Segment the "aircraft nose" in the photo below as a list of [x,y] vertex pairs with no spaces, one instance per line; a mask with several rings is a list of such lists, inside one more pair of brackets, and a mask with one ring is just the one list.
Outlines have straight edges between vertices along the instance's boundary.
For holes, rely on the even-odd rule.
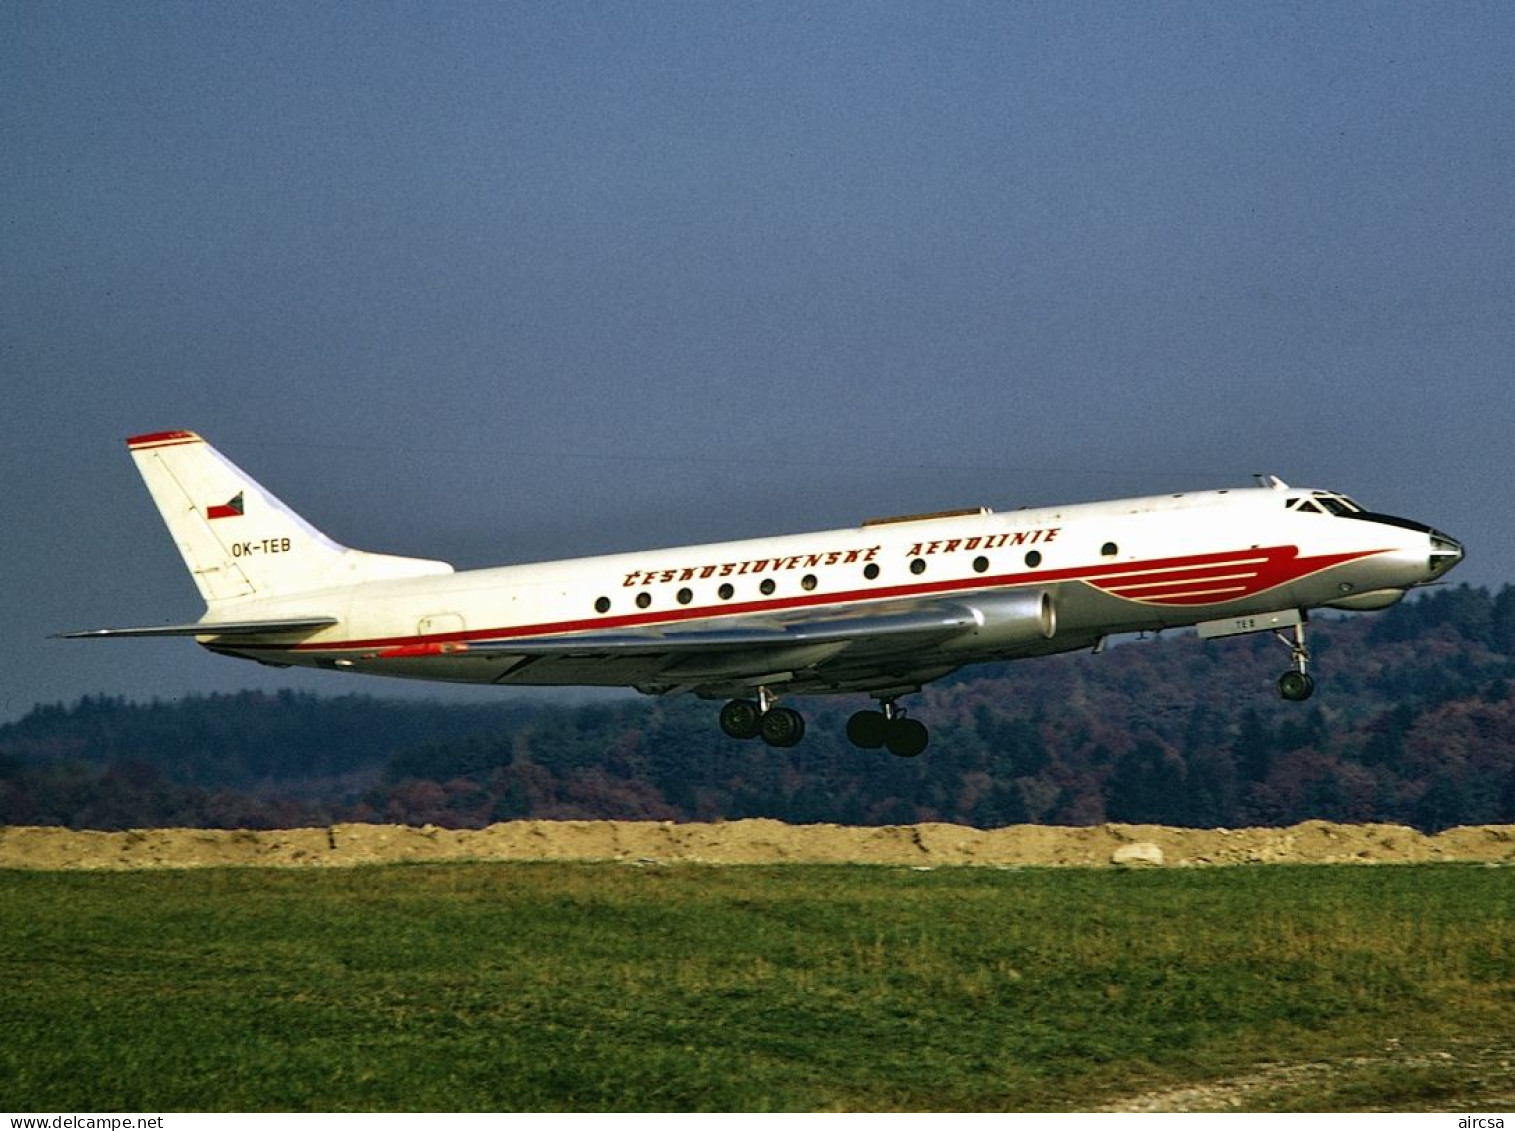
[[1462,561],[1465,555],[1465,549],[1460,542],[1438,531],[1431,531],[1429,536],[1430,546],[1428,566],[1433,579],[1438,578]]

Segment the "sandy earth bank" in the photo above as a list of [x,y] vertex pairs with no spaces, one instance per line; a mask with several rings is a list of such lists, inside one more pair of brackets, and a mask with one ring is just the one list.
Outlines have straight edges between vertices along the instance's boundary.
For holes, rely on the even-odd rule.
[[1284,862],[1369,863],[1468,861],[1496,864],[1515,863],[1515,825],[1462,827],[1431,836],[1395,824],[1341,825],[1315,820],[1287,828],[1201,830],[1114,824],[1081,828],[1018,825],[989,831],[947,824],[878,827],[792,826],[774,820],[754,819],[710,824],[606,821],[515,821],[475,830],[359,824],[275,831],[160,829],[101,832],[39,827],[0,827],[0,869],[125,869],[235,866],[318,867],[410,861],[477,860],[500,861],[588,860],[738,864],[820,862],[931,866],[1201,866]]

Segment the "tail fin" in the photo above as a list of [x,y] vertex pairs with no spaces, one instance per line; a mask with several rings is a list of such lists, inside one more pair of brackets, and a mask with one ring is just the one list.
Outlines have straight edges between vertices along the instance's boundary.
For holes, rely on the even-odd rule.
[[453,572],[448,563],[370,553],[345,547],[326,537],[192,431],[170,431],[137,436],[127,440],[129,450],[208,607],[255,598],[278,597],[378,579]]

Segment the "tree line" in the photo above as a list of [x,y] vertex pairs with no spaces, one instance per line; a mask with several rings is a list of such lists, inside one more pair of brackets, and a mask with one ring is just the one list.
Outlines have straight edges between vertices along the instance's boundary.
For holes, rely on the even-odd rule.
[[1082,825],[1113,821],[1204,827],[1290,824],[1309,818],[1403,823],[1430,831],[1460,824],[1515,823],[1515,587],[1496,592],[1465,586],[1439,588],[1375,616],[1315,620],[1310,630],[1319,690],[1307,704],[1281,702],[1272,681],[1288,662],[1288,650],[1268,635],[1208,641],[1183,632],[1119,644],[1100,656],[1082,654],[965,669],[907,701],[932,726],[932,746],[917,760],[853,749],[843,736],[846,716],[864,702],[857,696],[803,701],[810,726],[802,745],[786,751],[726,739],[714,724],[715,705],[684,696],[572,707],[539,702],[468,706],[288,692],[201,696],[142,704],[102,696],[38,708],[0,730],[0,822],[102,829],[166,825],[252,829],[363,820],[473,828],[514,818],[708,820],[760,817],[860,825],[942,821],[986,827],[1025,822]]

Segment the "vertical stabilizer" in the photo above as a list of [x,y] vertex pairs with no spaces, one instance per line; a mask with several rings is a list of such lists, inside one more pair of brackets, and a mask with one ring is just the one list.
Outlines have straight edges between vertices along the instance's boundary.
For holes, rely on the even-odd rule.
[[442,562],[369,553],[345,547],[323,535],[194,432],[174,431],[135,436],[127,441],[132,457],[208,607],[249,599],[285,596],[377,579],[452,572],[452,566]]

